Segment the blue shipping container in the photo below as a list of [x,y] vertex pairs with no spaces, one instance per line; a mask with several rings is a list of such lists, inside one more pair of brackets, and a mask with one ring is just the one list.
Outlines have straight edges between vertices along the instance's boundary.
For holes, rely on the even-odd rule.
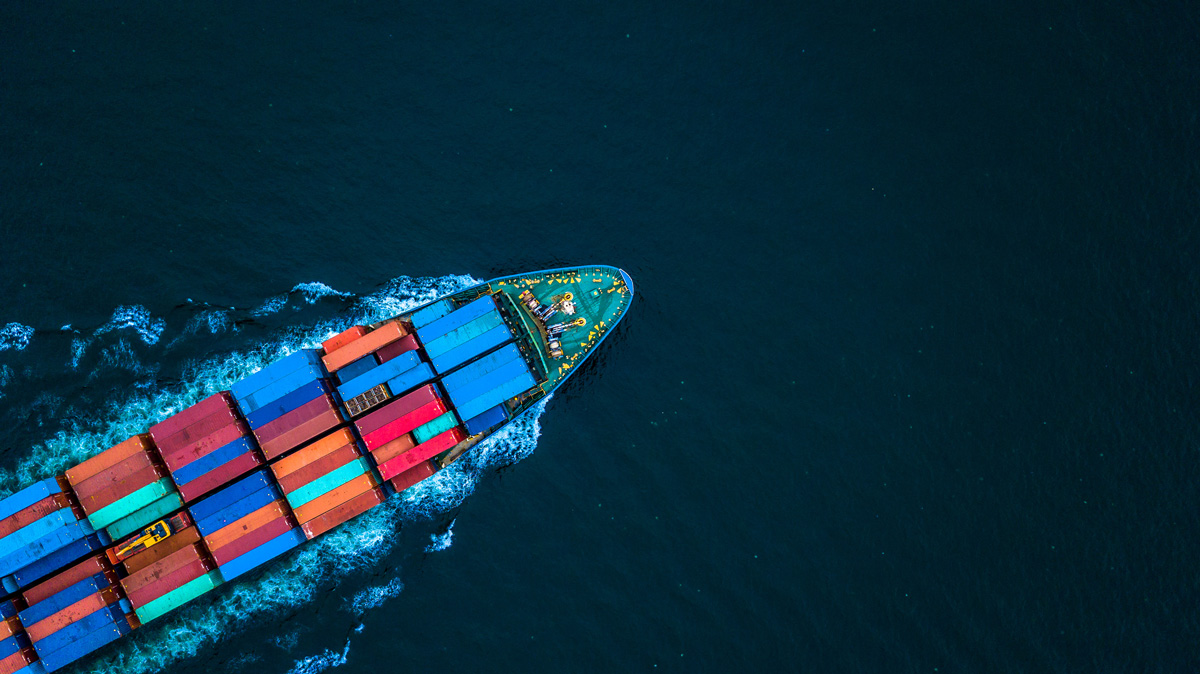
[[125,615],[117,604],[112,604],[98,610],[73,623],[66,626],[34,643],[34,647],[40,658],[44,658],[48,655],[65,647],[92,632],[125,619]]
[[393,396],[398,396],[402,394],[406,391],[419,385],[433,378],[433,371],[428,363],[420,363],[417,367],[413,368],[390,380],[386,383]]
[[494,407],[478,415],[467,420],[464,424],[469,435],[473,435],[484,432],[498,425],[507,419],[507,410],[504,405],[499,404]]
[[229,581],[243,574],[264,563],[281,555],[303,543],[306,539],[301,529],[296,528],[232,560],[228,563],[219,567],[225,581]]
[[254,450],[251,441],[247,436],[233,441],[210,453],[184,466],[172,473],[172,477],[177,485],[184,485],[237,458]]
[[458,407],[509,381],[529,372],[524,360],[520,359],[509,362],[493,371],[483,375],[468,384],[449,393],[452,403]]
[[425,350],[431,359],[471,340],[504,323],[498,312],[493,311],[483,315],[460,327],[455,329],[425,345]]
[[453,308],[448,299],[443,299],[434,302],[416,311],[410,316],[414,329],[418,330],[426,326],[451,312]]
[[0,619],[6,619],[14,616],[18,614],[17,608],[11,600],[0,602]]
[[0,501],[0,519],[5,519],[51,495],[62,491],[55,478],[49,478],[38,482],[7,497]]
[[208,518],[252,493],[265,487],[273,485],[273,481],[268,475],[266,469],[260,469],[189,507],[193,520],[197,521]]
[[76,521],[72,511],[68,508],[59,510],[32,522],[27,525],[0,539],[0,558],[5,557],[28,544],[43,537],[57,529],[72,523]]
[[66,546],[73,541],[95,533],[88,520],[82,520],[59,528],[13,553],[0,559],[0,574],[10,574],[43,558]]
[[350,380],[338,387],[338,391],[344,400],[348,400],[361,394],[378,385],[386,382],[417,366],[420,362],[419,357],[415,351],[410,351],[398,356],[360,376]]
[[304,368],[281,377],[272,383],[238,401],[239,407],[245,414],[249,414],[263,406],[288,394],[302,387],[307,383],[328,376],[321,365],[310,365]]
[[436,371],[440,373],[445,373],[461,364],[466,362],[496,346],[501,345],[513,337],[506,325],[501,325],[431,360]]
[[110,586],[108,579],[102,574],[96,574],[63,589],[24,610],[19,613],[20,619],[23,625],[30,626],[74,603],[100,591]]
[[531,375],[525,374],[472,400],[457,408],[460,417],[471,418],[496,405],[533,387],[535,383]]
[[369,354],[339,369],[335,375],[339,383],[346,383],[378,366],[379,362],[375,354]]
[[231,386],[231,391],[235,399],[242,399],[287,375],[310,366],[320,364],[319,349],[305,349],[273,362],[257,372],[246,377]]
[[29,648],[30,644],[28,636],[23,631],[0,641],[0,659],[4,659],[25,648]]
[[52,553],[14,572],[11,577],[13,588],[8,587],[9,578],[5,578],[5,589],[10,592],[14,592],[23,587],[27,587],[42,578],[69,565],[89,552],[100,549],[111,543],[111,539],[99,532],[73,541]]
[[281,498],[274,485],[257,490],[205,519],[196,520],[196,525],[202,535],[206,536],[251,513]]
[[520,351],[515,343],[507,345],[472,362],[460,369],[442,378],[442,386],[450,393],[473,380],[490,372],[512,360],[521,359]]
[[329,385],[324,379],[317,379],[303,385],[275,400],[260,407],[245,417],[252,429],[257,429],[294,410],[330,391]]
[[108,644],[124,635],[129,633],[130,628],[126,618],[122,617],[120,620],[96,630],[84,636],[70,644],[44,657],[40,661],[48,673],[61,668]]
[[490,295],[479,298],[417,330],[418,337],[422,344],[427,344],[437,338],[491,311],[496,311],[496,305]]

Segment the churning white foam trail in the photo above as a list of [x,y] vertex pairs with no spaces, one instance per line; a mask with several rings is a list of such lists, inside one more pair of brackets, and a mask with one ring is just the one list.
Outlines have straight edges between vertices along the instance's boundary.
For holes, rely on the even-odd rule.
[[165,320],[153,317],[146,307],[139,305],[123,305],[116,308],[111,319],[95,331],[95,336],[118,330],[128,329],[133,330],[148,346],[157,344],[166,326]]
[[5,351],[11,349],[19,351],[27,348],[34,334],[34,328],[17,322],[11,322],[0,328],[0,351]]

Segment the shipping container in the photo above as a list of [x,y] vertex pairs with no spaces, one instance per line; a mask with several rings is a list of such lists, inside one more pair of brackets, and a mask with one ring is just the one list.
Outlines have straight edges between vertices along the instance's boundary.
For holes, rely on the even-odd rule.
[[0,519],[5,519],[54,494],[61,493],[62,489],[55,478],[48,478],[15,493],[0,501]]
[[87,535],[73,539],[50,553],[14,571],[10,577],[4,579],[4,588],[10,592],[15,592],[18,588],[27,586],[70,564],[86,553],[101,549],[112,541],[100,531],[92,535]]
[[494,406],[533,388],[536,384],[531,375],[524,374],[507,383],[479,396],[464,404],[457,406],[460,417],[471,418]]
[[89,516],[97,514],[140,489],[146,486],[159,481],[166,477],[166,471],[154,465],[147,465],[130,476],[122,482],[112,483],[107,487],[89,496],[79,499],[80,506]]
[[223,391],[212,395],[197,403],[165,419],[161,422],[151,427],[149,435],[156,440],[167,438],[191,424],[222,409],[232,409],[234,405],[233,397],[228,393]]
[[154,563],[128,575],[120,580],[120,584],[127,595],[157,581],[175,570],[197,561],[201,561],[205,558],[205,554],[199,543],[194,543],[178,550]]
[[67,587],[42,601],[19,612],[20,619],[24,625],[30,626],[48,617],[90,595],[98,593],[112,585],[113,581],[110,577],[111,572],[96,574]]
[[66,570],[44,581],[25,590],[22,595],[28,606],[32,605],[80,581],[98,574],[103,574],[112,568],[108,559],[102,553],[87,558]]
[[343,384],[377,367],[381,363],[375,354],[369,354],[361,358],[348,364],[336,372],[335,379],[339,384]]
[[146,468],[154,465],[157,455],[148,450],[138,452],[93,476],[73,485],[73,491],[80,502],[97,493],[116,485],[124,483],[132,476]]
[[368,450],[372,450],[403,435],[441,415],[447,411],[445,405],[440,401],[436,400],[404,415],[372,432],[363,435],[363,441]]
[[222,581],[220,572],[214,570],[171,591],[139,608],[134,609],[138,619],[143,625],[184,604],[216,588]]
[[174,491],[174,486],[169,478],[164,477],[136,489],[128,495],[122,497],[113,503],[93,512],[88,514],[88,521],[96,528],[102,528],[141,509]]
[[131,605],[135,608],[143,606],[156,599],[211,571],[215,565],[205,558],[190,561],[176,568],[166,572],[161,576],[134,590],[126,591]]
[[107,526],[106,530],[109,536],[115,539],[121,539],[183,508],[184,504],[180,494],[172,492],[131,514]]
[[409,390],[426,382],[433,378],[434,373],[431,367],[428,363],[421,363],[413,368],[388,381],[387,386],[392,395],[397,396],[403,395]]
[[189,526],[148,548],[143,550],[124,560],[123,564],[128,574],[132,574],[157,562],[175,552],[201,540],[199,530],[194,526]]
[[377,465],[387,461],[402,453],[411,449],[417,445],[411,433],[406,433],[391,441],[371,451],[371,455]]
[[432,341],[463,325],[485,314],[496,311],[496,304],[490,295],[485,295],[418,329],[417,335],[421,343],[427,345]]
[[0,674],[44,674],[45,670],[40,664],[29,665],[37,662],[37,655],[31,649],[17,652],[0,661]]
[[470,340],[438,356],[431,358],[432,367],[439,373],[446,373],[477,356],[484,353],[513,339],[513,335],[506,325],[500,325],[478,337]]
[[348,500],[303,524],[302,529],[306,538],[310,540],[365,512],[371,508],[381,503],[384,499],[383,491],[378,488],[373,488]]
[[406,336],[407,332],[398,322],[394,321],[385,324],[322,358],[325,368],[330,372],[335,372],[358,359]]
[[508,362],[489,372],[478,376],[475,380],[452,390],[448,390],[449,398],[456,407],[472,400],[516,378],[529,374],[529,369],[523,359],[516,359]]
[[0,558],[10,555],[32,542],[60,528],[76,521],[73,512],[69,509],[63,509],[51,513],[8,535],[0,540]]
[[212,452],[172,472],[172,477],[177,485],[184,485],[196,479],[241,455],[255,452],[256,448],[249,437],[240,437]]
[[14,617],[0,620],[0,638],[6,638],[15,634],[23,632],[24,628],[18,617]]
[[326,380],[318,379],[309,382],[273,401],[260,407],[245,417],[251,429],[257,429],[294,410],[322,395],[330,392],[330,386]]
[[[71,542],[95,533],[94,529],[85,519],[60,527],[7,556],[0,558],[0,575],[16,574],[71,543]],[[43,574],[54,570],[59,567],[44,570]],[[74,560],[63,560],[61,564],[69,563]],[[29,579],[36,580],[37,576]]]
[[186,484],[179,487],[180,492],[186,502],[191,502],[220,487],[229,483],[250,471],[264,464],[264,459],[256,452],[250,452],[236,457]]
[[523,360],[519,347],[515,343],[506,345],[470,363],[450,374],[445,375],[441,381],[443,387],[450,395],[456,390],[514,360]]
[[200,530],[202,536],[207,536],[230,524],[279,499],[280,495],[274,486],[268,486],[251,493],[206,518],[197,520],[196,525]]
[[112,624],[105,626],[75,640],[69,644],[52,653],[47,654],[41,658],[40,663],[44,668],[46,672],[52,672],[64,667],[129,633],[130,627],[127,621],[122,618]]
[[454,309],[448,299],[440,299],[416,311],[410,316],[414,329],[419,330],[440,318],[450,313]]
[[259,390],[243,398],[238,398],[238,403],[243,413],[248,414],[280,398],[312,381],[325,378],[326,374],[320,364],[306,366],[299,370],[283,376]]
[[409,335],[381,348],[374,354],[380,363],[385,363],[396,358],[405,353],[415,351],[420,347],[415,335]]
[[144,434],[132,437],[118,444],[66,471],[66,476],[71,485],[77,485],[111,467],[135,454],[151,450],[153,446],[148,435]]
[[189,507],[189,511],[194,521],[206,519],[229,507],[238,501],[262,489],[271,487],[273,483],[265,470],[260,470],[253,473]]
[[362,457],[344,465],[286,495],[288,503],[294,508],[301,506],[319,496],[333,490],[351,480],[372,470],[370,464]]
[[26,526],[52,513],[69,506],[70,500],[66,494],[60,493],[47,497],[20,511],[0,521],[0,538],[5,537]]
[[224,566],[238,558],[297,528],[289,516],[280,516],[218,548],[213,549],[213,556],[219,566]]
[[478,337],[497,327],[503,325],[503,321],[497,311],[491,311],[480,316],[430,341],[423,342],[427,355],[432,358],[441,355]]
[[161,452],[163,459],[171,471],[175,471],[223,447],[239,438],[249,436],[250,432],[248,427],[240,421],[223,427],[211,434],[195,442],[169,452]]
[[367,328],[360,325],[356,325],[322,342],[322,348],[325,355],[332,353],[347,344],[354,341],[367,333]]
[[60,629],[45,636],[35,640],[34,645],[39,655],[48,655],[61,649],[97,630],[124,620],[124,615],[119,606],[113,605],[103,605],[95,610],[64,626]]
[[279,486],[285,494],[293,492],[338,468],[346,465],[361,455],[356,444],[349,444],[328,454],[300,469],[279,479]]
[[272,521],[285,516],[290,512],[283,502],[277,500],[269,503],[232,522],[227,525],[204,536],[205,543],[210,550],[216,550]]
[[367,434],[426,404],[440,399],[433,385],[425,385],[406,395],[398,398],[371,412],[355,422],[360,434]]
[[262,444],[262,449],[267,458],[275,458],[298,446],[318,437],[324,433],[335,428],[344,421],[338,409],[333,409],[286,432]]
[[343,446],[357,442],[354,435],[347,427],[336,431],[299,450],[294,454],[280,459],[271,464],[271,469],[277,479],[285,476],[299,469],[326,454],[336,450]]
[[330,395],[326,394],[317,397],[297,408],[254,430],[254,434],[260,445],[267,443],[273,439],[317,417],[323,413],[336,409],[336,404]]
[[27,626],[26,631],[32,641],[37,642],[96,612],[115,605],[119,602],[119,594],[111,583],[103,589],[85,596],[38,621]]
[[417,444],[421,444],[444,432],[460,424],[458,419],[453,411],[449,411],[429,421],[413,430],[412,434]]
[[[304,371],[320,363],[319,351],[314,349],[303,349],[271,363],[260,370],[234,383],[231,387],[231,393],[236,400],[242,400],[276,383],[289,377],[299,371]],[[280,396],[275,396],[264,401],[274,400]],[[320,375],[308,379],[320,379]]]
[[203,439],[226,427],[239,421],[239,417],[235,410],[223,405],[219,410],[197,420],[169,436],[161,438],[155,436],[155,443],[160,453],[166,455],[178,453],[178,451]]
[[459,428],[453,428],[384,463],[379,466],[379,471],[383,478],[389,480],[414,466],[422,461],[428,460],[453,447],[466,437]]
[[298,529],[292,529],[270,541],[232,560],[228,563],[220,567],[220,572],[227,582],[267,562],[284,554],[306,540],[304,534]]
[[373,471],[362,474],[294,509],[295,518],[302,525],[346,502],[358,495],[380,485]]
[[416,351],[402,355],[370,370],[352,379],[341,379],[345,382],[336,388],[343,399],[350,399],[378,385],[386,382],[419,365],[420,360]]
[[503,404],[499,404],[467,420],[464,424],[468,435],[474,435],[486,432],[507,420],[508,414],[507,408]]
[[28,637],[24,634],[18,634],[13,636],[0,640],[0,658],[7,657],[22,650],[30,647],[30,642]]

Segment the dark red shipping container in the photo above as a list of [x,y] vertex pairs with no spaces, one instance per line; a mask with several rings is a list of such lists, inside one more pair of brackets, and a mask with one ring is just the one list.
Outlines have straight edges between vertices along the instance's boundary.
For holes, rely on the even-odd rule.
[[120,583],[127,595],[166,576],[175,570],[195,561],[206,559],[199,544],[191,544],[176,551],[154,563],[139,570],[120,580]]
[[257,452],[252,451],[241,455],[234,459],[183,485],[178,486],[179,493],[185,502],[190,502],[254,469],[265,462]]
[[377,466],[411,449],[417,445],[411,433],[407,433],[371,451],[371,455],[374,459]]
[[166,476],[166,472],[158,467],[152,465],[139,470],[120,483],[114,484],[86,498],[80,499],[80,505],[84,511],[90,515],[143,487],[144,487]]
[[333,400],[328,394],[324,394],[262,426],[254,430],[255,436],[261,444],[269,441],[288,431],[301,425],[336,407]]
[[375,354],[381,364],[404,353],[417,349],[419,345],[416,340],[416,336],[410,334],[400,340],[387,345],[379,349]]
[[201,539],[198,529],[194,526],[189,526],[164,540],[124,560],[123,564],[127,572],[131,574],[147,567],[183,548],[197,542]]
[[440,401],[433,401],[385,425],[374,431],[362,435],[363,442],[369,450],[373,450],[430,421],[446,412],[445,405]]
[[371,412],[355,422],[360,434],[364,435],[374,431],[404,415],[409,413],[429,403],[439,399],[433,385],[425,385],[402,397],[388,403],[382,407]]
[[167,573],[156,580],[145,585],[133,591],[127,591],[127,597],[135,608],[143,606],[147,603],[154,600],[192,580],[197,578],[211,570],[213,565],[205,559],[197,559]]
[[163,453],[164,462],[174,471],[242,437],[249,436],[249,430],[244,423],[238,422],[226,426],[194,443],[168,453]]
[[389,481],[398,494],[408,488],[433,475],[436,471],[436,467],[432,461],[425,461],[395,476]]
[[267,458],[274,458],[338,426],[342,421],[341,415],[335,410],[331,410],[267,442],[262,444],[262,449]]
[[120,484],[136,472],[154,464],[154,457],[149,451],[141,451],[127,458],[74,486],[75,495],[81,500],[115,484]]
[[311,540],[322,533],[326,532],[383,502],[384,496],[381,488],[375,488],[358,495],[346,502],[302,525],[302,529],[307,539]]
[[159,439],[164,439],[193,423],[219,410],[223,407],[228,408],[235,404],[230,393],[224,391],[213,395],[151,427],[150,432],[157,445]]
[[201,418],[194,421],[185,427],[167,437],[161,439],[155,438],[156,443],[160,450],[168,453],[193,443],[238,420],[239,416],[231,405],[224,405],[215,411]]
[[69,498],[63,493],[52,495],[0,521],[0,537],[4,537],[29,524],[69,505]]
[[212,554],[218,565],[223,565],[252,550],[282,535],[296,526],[289,515],[283,515],[245,534],[239,538],[213,551]]
[[32,605],[58,592],[98,573],[104,573],[112,568],[111,564],[105,555],[101,554],[86,559],[72,567],[44,581],[25,590],[22,594],[28,605]]
[[387,462],[379,466],[379,472],[384,478],[389,480],[421,462],[428,460],[449,449],[466,438],[464,432],[456,427],[442,433]]
[[346,464],[360,456],[357,446],[353,445],[347,445],[328,454],[300,469],[279,479],[278,482],[284,493],[290,493],[311,482]]

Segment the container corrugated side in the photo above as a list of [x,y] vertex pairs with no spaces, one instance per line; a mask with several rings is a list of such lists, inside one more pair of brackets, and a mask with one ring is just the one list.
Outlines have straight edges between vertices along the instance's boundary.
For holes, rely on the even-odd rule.
[[435,370],[440,373],[445,373],[481,354],[512,339],[513,335],[506,325],[501,325],[430,360]]
[[335,351],[324,356],[322,360],[328,372],[334,372],[390,343],[398,340],[406,336],[407,332],[398,322],[393,321],[385,324]]
[[135,613],[142,624],[146,624],[212,590],[222,583],[222,578],[219,571],[212,571],[191,581],[176,589],[171,591],[141,607],[135,609]]
[[380,504],[384,499],[383,491],[376,487],[360,494],[303,524],[302,529],[306,537],[310,540],[321,534],[326,532]]

